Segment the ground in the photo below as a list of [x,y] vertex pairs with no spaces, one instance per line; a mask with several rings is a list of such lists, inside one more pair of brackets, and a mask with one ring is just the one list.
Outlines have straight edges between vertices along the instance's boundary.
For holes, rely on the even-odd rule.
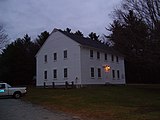
[[160,85],[130,85],[118,86],[114,86],[110,85],[112,86],[91,87],[76,89],[53,89],[33,88],[29,89],[28,93],[24,99],[24,100],[29,101],[33,103],[38,104],[50,110],[57,110],[72,114],[88,120],[160,120]]
[[30,102],[25,102],[19,99],[7,98],[0,98],[0,120],[79,120],[69,115],[62,113],[64,112],[60,112],[54,111],[52,109],[52,112],[47,110],[40,106],[29,103]]

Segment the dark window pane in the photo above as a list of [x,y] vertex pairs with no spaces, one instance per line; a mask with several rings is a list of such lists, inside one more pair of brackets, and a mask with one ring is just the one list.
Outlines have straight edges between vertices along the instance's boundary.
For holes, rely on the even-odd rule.
[[120,73],[118,69],[117,71],[117,77],[119,80],[120,77]]
[[100,52],[97,52],[97,59],[100,59]]
[[111,60],[114,61],[114,55],[111,55]]
[[100,79],[101,75],[101,70],[102,69],[98,68],[98,76]]
[[68,73],[67,68],[64,68],[64,78],[67,78],[68,77]]
[[116,58],[116,62],[119,62],[119,59],[117,55]]
[[112,70],[112,77],[115,78],[115,70]]
[[53,78],[57,78],[57,70],[55,68],[53,71]]
[[94,68],[92,66],[91,71],[91,77],[94,77]]
[[93,50],[90,50],[90,57],[93,58]]
[[44,56],[44,61],[47,62],[47,55]]
[[44,79],[47,79],[47,71],[44,71]]
[[54,53],[54,60],[57,60],[57,53]]
[[65,50],[64,53],[64,58],[67,58],[67,50]]
[[107,60],[107,54],[105,52],[105,60]]

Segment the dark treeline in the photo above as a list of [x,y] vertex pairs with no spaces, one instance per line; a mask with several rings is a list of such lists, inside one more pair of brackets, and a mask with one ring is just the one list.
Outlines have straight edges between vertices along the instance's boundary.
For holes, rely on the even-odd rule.
[[27,33],[23,38],[19,38],[10,44],[7,45],[5,49],[4,48],[0,56],[0,80],[2,80],[12,85],[24,85],[33,84],[35,77],[34,77],[36,74],[36,63],[35,56],[37,52],[40,48],[49,35],[49,33],[45,31],[44,31],[35,39],[37,40],[31,40],[31,36],[30,38]]
[[108,40],[114,44],[114,48],[123,54],[124,54],[126,62],[125,61],[126,67],[126,74],[127,82],[130,83],[160,83],[160,61],[159,63],[160,57],[160,5],[160,1],[158,0],[123,0],[122,2],[122,6],[118,9],[115,10],[113,14],[114,18],[113,22],[107,30],[111,31],[111,34],[107,36]]

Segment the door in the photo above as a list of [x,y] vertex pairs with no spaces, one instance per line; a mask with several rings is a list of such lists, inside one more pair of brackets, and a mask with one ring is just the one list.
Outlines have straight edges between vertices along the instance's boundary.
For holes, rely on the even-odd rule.
[[4,88],[6,88],[6,84],[0,84],[0,96],[8,95],[7,94],[7,90]]

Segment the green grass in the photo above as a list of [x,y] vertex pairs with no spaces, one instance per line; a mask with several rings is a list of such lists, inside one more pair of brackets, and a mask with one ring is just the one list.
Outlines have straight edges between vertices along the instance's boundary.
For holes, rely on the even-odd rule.
[[33,103],[39,104],[49,109],[55,109],[77,115],[81,116],[83,118],[87,117],[88,118],[92,120],[160,120],[160,85],[128,85],[126,86],[108,86],[96,87],[92,87],[77,89],[56,89],[30,88],[28,92],[28,93],[24,99],[32,102]]

